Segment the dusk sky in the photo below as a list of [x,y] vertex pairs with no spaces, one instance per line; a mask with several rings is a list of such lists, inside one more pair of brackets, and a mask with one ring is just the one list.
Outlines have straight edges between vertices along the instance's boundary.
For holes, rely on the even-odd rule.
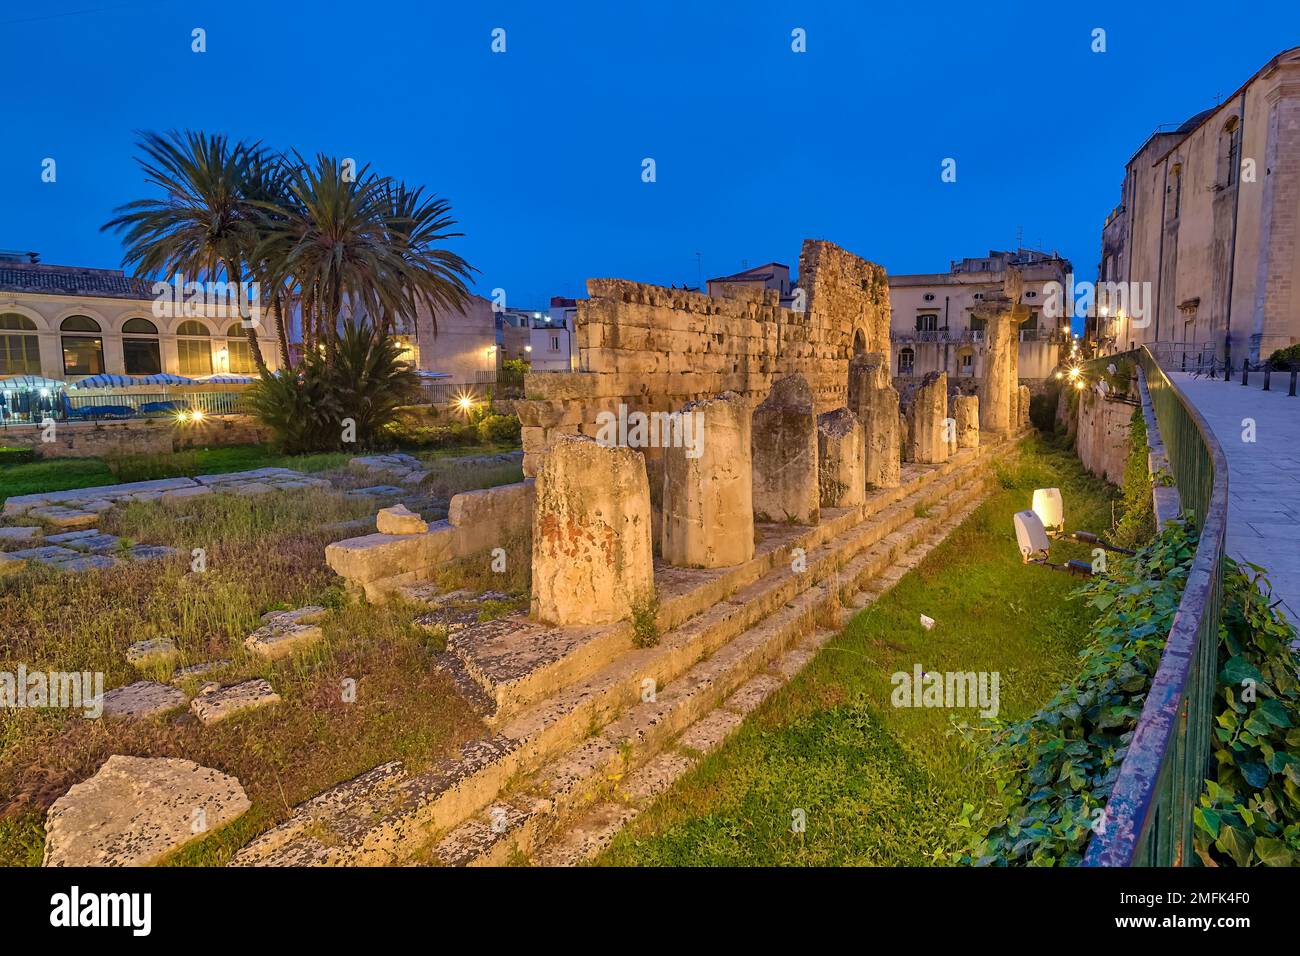
[[[148,194],[134,160],[136,130],[203,129],[298,150],[348,156],[448,198],[466,236],[454,245],[477,269],[475,292],[506,288],[509,306],[541,306],[552,295],[583,295],[586,277],[615,276],[663,284],[688,284],[774,259],[795,266],[802,237],[827,238],[898,273],[941,271],[955,258],[1023,244],[1061,251],[1084,278],[1094,278],[1103,218],[1118,201],[1123,165],[1158,124],[1176,124],[1230,94],[1278,51],[1300,43],[1300,4],[898,4],[880,12],[860,3],[758,2],[446,3],[382,0],[360,3],[46,1],[41,4],[0,5],[0,55],[8,82],[0,167],[0,249],[39,251],[45,263],[119,267],[119,237],[98,231],[117,205]],[[191,52],[191,30],[206,29],[207,53]],[[791,30],[806,30],[807,53],[791,52]],[[957,182],[941,182],[943,159],[956,159]],[[491,52],[493,28],[506,30],[506,53]],[[1093,28],[1106,30],[1106,53],[1091,52]],[[57,182],[42,183],[42,160],[57,161]],[[655,159],[657,182],[642,182],[643,159]]]

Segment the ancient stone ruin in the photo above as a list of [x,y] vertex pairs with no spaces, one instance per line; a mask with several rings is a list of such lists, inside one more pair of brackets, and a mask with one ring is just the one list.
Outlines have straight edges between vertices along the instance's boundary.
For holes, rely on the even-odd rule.
[[925,464],[933,464],[946,461],[951,454],[950,437],[952,430],[948,417],[947,372],[931,372],[926,375],[915,392],[908,408],[908,435],[907,460]]
[[532,612],[537,619],[550,624],[601,624],[628,618],[634,609],[653,596],[650,496],[642,454],[629,448],[605,446],[586,436],[561,436],[552,448],[537,479],[533,519]]
[[793,375],[774,382],[770,395],[753,412],[752,507],[758,521],[812,525],[818,523],[820,502],[818,471],[818,448],[817,425],[811,393],[808,384],[801,375]]
[[[991,303],[988,373],[979,397],[949,394],[946,375],[927,377],[901,411],[888,364],[888,297],[884,270],[829,243],[808,240],[801,252],[799,285],[792,295],[731,282],[716,296],[619,280],[592,280],[577,310],[578,372],[527,374],[519,412],[523,427],[525,481],[452,497],[446,520],[427,523],[395,510],[383,516],[379,532],[328,546],[329,565],[373,601],[397,593],[432,605],[426,620],[446,629],[446,648],[436,659],[491,728],[489,736],[465,744],[459,756],[418,772],[388,763],[309,801],[236,854],[234,865],[393,863],[425,851],[445,864],[503,863],[522,853],[543,866],[587,859],[808,661],[848,616],[890,587],[984,499],[994,458],[1011,451],[1022,419],[1012,360],[1014,318],[1010,302]],[[529,541],[531,610],[482,621],[468,591],[438,594],[430,579],[450,562],[489,562],[509,541]],[[416,834],[431,834],[433,847],[412,845]]]
[[695,432],[701,439],[697,448],[681,444],[664,449],[661,550],[664,562],[679,567],[716,568],[740,564],[753,557],[754,541],[751,457],[751,411],[742,396],[730,391],[716,398],[689,403],[680,411],[683,417],[695,416]]
[[864,455],[865,480],[868,487],[879,489],[897,487],[899,483],[901,447],[900,402],[898,393],[891,384],[887,356],[883,352],[856,355],[849,364],[848,407],[864,426]]
[[820,414],[817,419],[818,463],[818,478],[820,490],[820,506],[830,508],[844,508],[862,504],[866,497],[866,458],[865,435],[862,423],[847,407]]

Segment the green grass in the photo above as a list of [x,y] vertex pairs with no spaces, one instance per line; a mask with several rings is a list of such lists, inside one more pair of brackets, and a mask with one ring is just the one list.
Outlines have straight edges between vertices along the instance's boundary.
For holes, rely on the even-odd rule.
[[[260,444],[186,450],[164,455],[123,454],[102,458],[66,458],[0,465],[0,503],[12,496],[138,481],[250,470],[266,467],[284,467],[306,472],[319,472],[343,467],[354,454],[342,452],[284,456],[269,445]],[[489,455],[518,449],[518,445],[484,444],[415,451],[416,456],[435,466],[449,457]]]
[[[891,707],[891,675],[919,664],[928,671],[997,671],[1000,675],[1000,717],[1016,718],[1036,710],[1073,671],[1095,614],[1069,598],[1078,582],[1064,574],[1020,564],[1010,515],[1028,506],[1033,487],[1060,486],[1070,529],[1107,532],[1114,489],[1085,475],[1072,454],[1033,437],[1017,463],[999,470],[1002,487],[889,593],[853,619],[792,682],[774,694],[718,751],[700,763],[617,838],[597,862],[608,865],[924,865],[944,861],[959,842],[951,827],[965,801],[978,804],[991,796],[991,784],[977,772],[976,756],[952,729],[951,717],[976,722],[976,711]],[[1053,545],[1053,560],[1090,557],[1082,545]],[[791,830],[797,810],[805,815],[805,832]],[[922,613],[938,621],[929,633],[918,622]]]

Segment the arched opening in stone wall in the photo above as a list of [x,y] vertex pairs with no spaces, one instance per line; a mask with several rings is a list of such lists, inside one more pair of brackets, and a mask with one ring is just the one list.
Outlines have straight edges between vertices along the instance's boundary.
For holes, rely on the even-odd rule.
[[866,353],[866,341],[864,333],[861,329],[857,329],[854,334],[852,352],[853,357],[861,356]]

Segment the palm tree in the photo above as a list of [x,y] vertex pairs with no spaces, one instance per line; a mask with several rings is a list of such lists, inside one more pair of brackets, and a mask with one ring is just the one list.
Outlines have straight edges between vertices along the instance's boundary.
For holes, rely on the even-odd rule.
[[[145,157],[138,159],[148,182],[162,189],[165,198],[137,200],[117,208],[117,216],[101,227],[125,232],[124,265],[134,265],[136,276],[183,274],[213,280],[224,272],[227,283],[242,283],[243,253],[253,244],[259,216],[247,193],[249,168],[267,162],[259,144],[232,143],[225,135],[171,131],[166,134],[144,133],[138,145]],[[251,353],[260,371],[267,370],[253,325],[246,329]]]
[[402,277],[407,284],[406,311],[396,316],[386,316],[381,320],[388,324],[395,318],[409,318],[413,325],[418,304],[425,303],[433,317],[433,333],[437,334],[436,314],[439,307],[449,310],[461,310],[470,295],[464,281],[473,270],[462,257],[436,245],[448,239],[462,237],[462,233],[448,231],[457,224],[450,216],[450,205],[447,201],[423,195],[423,188],[410,189],[405,183],[394,181],[387,185],[382,200],[388,240],[402,261]]

